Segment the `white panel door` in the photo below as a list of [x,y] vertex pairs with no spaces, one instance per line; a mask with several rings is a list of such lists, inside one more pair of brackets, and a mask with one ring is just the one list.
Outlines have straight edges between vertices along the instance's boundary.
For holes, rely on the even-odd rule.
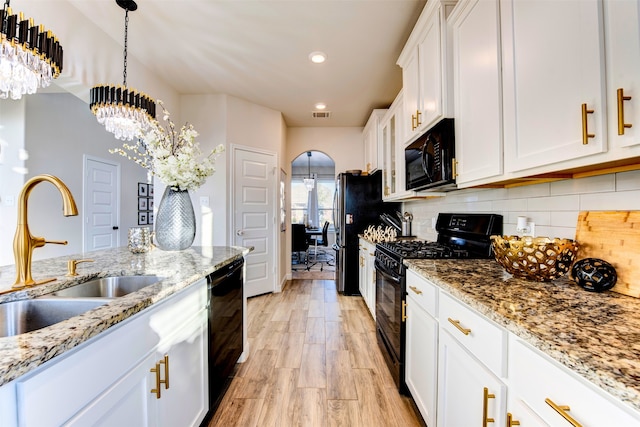
[[83,210],[84,214],[84,246],[83,251],[89,251],[113,248],[119,246],[119,235],[118,231],[119,219],[119,183],[120,165],[96,158],[85,157],[84,192]]
[[237,147],[234,151],[234,215],[235,245],[255,248],[245,258],[246,263],[245,292],[248,297],[254,296],[274,291],[276,262],[275,250],[276,186],[276,163],[274,155],[251,151]]

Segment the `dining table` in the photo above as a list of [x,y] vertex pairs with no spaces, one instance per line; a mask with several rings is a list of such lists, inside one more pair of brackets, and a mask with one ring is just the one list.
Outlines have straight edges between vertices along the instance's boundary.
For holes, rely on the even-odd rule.
[[305,230],[307,238],[308,242],[309,241],[313,240],[314,244],[314,261],[317,261],[318,245],[318,240],[320,235],[321,237],[323,233],[321,228],[313,227],[307,227]]

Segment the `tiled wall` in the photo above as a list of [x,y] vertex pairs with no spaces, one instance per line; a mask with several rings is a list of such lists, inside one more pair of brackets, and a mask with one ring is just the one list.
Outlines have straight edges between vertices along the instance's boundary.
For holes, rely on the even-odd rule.
[[505,189],[468,189],[451,192],[442,198],[405,202],[403,209],[414,214],[413,234],[423,239],[434,240],[437,232],[432,228],[432,220],[440,212],[485,212],[502,214],[504,218],[504,234],[516,234],[515,224],[518,216],[525,216],[535,223],[536,236],[574,238],[579,211],[640,210],[640,170],[613,174]]

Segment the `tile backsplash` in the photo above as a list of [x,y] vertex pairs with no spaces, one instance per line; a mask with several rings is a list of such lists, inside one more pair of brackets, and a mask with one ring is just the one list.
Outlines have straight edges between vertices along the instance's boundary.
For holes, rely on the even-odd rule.
[[535,236],[574,238],[576,229],[578,215],[579,211],[640,210],[640,171],[632,171],[612,174],[504,189],[466,189],[448,193],[445,197],[407,202],[403,206],[403,210],[414,214],[412,233],[422,239],[435,240],[437,233],[432,227],[432,218],[436,218],[439,212],[481,212],[502,214],[504,218],[504,234],[515,234],[517,217],[525,216],[535,224]]

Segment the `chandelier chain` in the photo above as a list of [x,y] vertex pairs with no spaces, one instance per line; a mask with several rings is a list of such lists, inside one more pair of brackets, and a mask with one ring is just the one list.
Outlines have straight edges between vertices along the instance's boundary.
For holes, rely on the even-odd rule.
[[127,63],[128,31],[128,27],[129,19],[128,14],[129,10],[127,7],[125,14],[125,25],[124,46],[124,50],[123,54],[124,58],[123,81],[123,84],[126,89],[127,85]]

